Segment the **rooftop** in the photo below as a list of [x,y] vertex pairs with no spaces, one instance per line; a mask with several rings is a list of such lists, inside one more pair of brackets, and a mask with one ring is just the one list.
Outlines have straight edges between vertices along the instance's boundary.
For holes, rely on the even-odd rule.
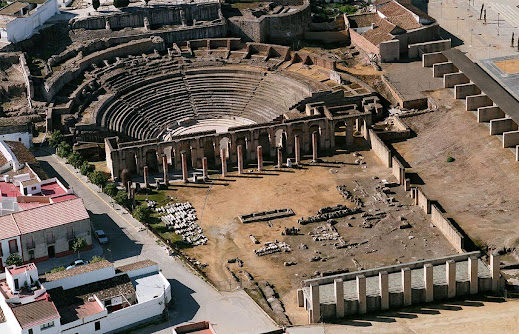
[[39,162],[38,161],[25,145],[21,142],[15,141],[5,141],[5,142],[9,147],[16,157],[19,162],[22,163],[36,164]]
[[59,280],[68,277],[74,276],[88,272],[97,270],[103,268],[112,266],[113,264],[106,260],[101,261],[84,265],[67,270],[54,273],[47,273],[40,276],[40,280],[42,283],[47,282]]
[[17,275],[26,272],[26,271],[35,270],[37,269],[34,263],[29,263],[24,265],[13,267],[8,267],[7,269],[11,275]]
[[0,9],[0,15],[3,15],[14,16],[18,13],[24,8],[27,7],[28,3],[20,2],[16,1],[18,2],[14,2]]
[[410,30],[419,28],[422,26],[416,19],[412,12],[408,10],[396,1],[392,1],[379,8],[379,12],[386,16],[387,20],[399,27],[406,30]]
[[35,326],[49,322],[61,318],[53,302],[49,299],[43,299],[31,303],[20,305],[21,306],[12,307],[12,310],[20,325],[24,329],[31,328]]
[[115,268],[117,274],[118,273],[128,272],[130,271],[139,269],[155,265],[157,265],[157,263],[153,261],[149,260],[143,260],[137,262],[121,266]]

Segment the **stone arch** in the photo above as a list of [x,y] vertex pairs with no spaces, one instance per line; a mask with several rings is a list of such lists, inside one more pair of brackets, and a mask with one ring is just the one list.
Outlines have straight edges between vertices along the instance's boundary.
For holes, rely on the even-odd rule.
[[345,121],[337,121],[334,126],[334,139],[335,149],[338,150],[345,149],[347,145],[346,137],[350,134],[347,133],[347,126]]
[[222,149],[225,149],[226,151],[226,158],[228,159],[230,155],[231,141],[229,137],[223,137],[219,142],[219,151],[220,153]]
[[204,140],[203,149],[203,156],[207,158],[208,161],[208,165],[214,165],[216,164],[215,147],[213,140],[209,139]]
[[268,133],[264,132],[265,133],[261,133],[258,138],[258,145],[261,146],[262,146],[262,152],[264,160],[267,158],[271,158],[271,145],[270,138]]
[[125,166],[128,171],[133,175],[135,175],[137,171],[136,155],[132,152],[126,152],[125,155]]
[[158,172],[158,164],[157,151],[154,149],[149,149],[151,150],[147,150],[145,154],[145,165],[148,166],[149,171],[152,172]]

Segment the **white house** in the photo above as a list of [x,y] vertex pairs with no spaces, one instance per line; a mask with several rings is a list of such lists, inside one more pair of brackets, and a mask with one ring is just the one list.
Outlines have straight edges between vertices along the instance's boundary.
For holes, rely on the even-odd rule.
[[57,0],[26,0],[22,1],[15,1],[0,9],[0,41],[10,43],[14,43],[22,41],[31,37],[37,29],[53,16],[59,12]]
[[4,316],[0,318],[0,333],[25,334],[68,334],[109,333],[125,329],[161,316],[171,299],[170,284],[158,269],[158,265],[154,262],[146,260],[115,268],[112,263],[105,260],[98,262],[55,273],[37,276],[37,267],[32,263],[18,267],[6,267],[6,280],[0,280],[0,310]]

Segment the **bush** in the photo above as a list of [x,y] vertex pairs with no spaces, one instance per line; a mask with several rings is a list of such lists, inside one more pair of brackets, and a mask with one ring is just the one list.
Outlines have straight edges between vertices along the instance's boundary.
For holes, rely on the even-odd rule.
[[134,218],[143,223],[147,221],[149,219],[151,211],[150,210],[146,205],[140,205],[133,210],[132,214]]
[[57,155],[60,157],[64,158],[69,156],[72,152],[72,148],[69,144],[65,142],[61,142],[57,147]]
[[107,183],[108,181],[108,176],[104,173],[100,171],[95,171],[87,175],[90,182],[102,188],[102,190]]
[[93,256],[90,262],[91,263],[101,262],[101,261],[105,260],[105,258],[100,256]]
[[113,3],[113,4],[116,8],[120,8],[127,7],[129,5],[130,1],[128,0],[114,0]]
[[6,260],[6,265],[9,266],[13,265],[18,266],[22,265],[23,260],[21,256],[17,253],[13,253],[8,256]]
[[109,183],[103,188],[103,192],[112,198],[116,196],[118,192],[118,188],[117,188],[116,184],[112,183]]
[[73,251],[78,254],[78,260],[80,256],[80,251],[86,248],[87,247],[87,243],[85,239],[84,238],[80,238],[78,237],[73,241],[72,248]]
[[130,201],[129,201],[127,192],[123,190],[119,190],[114,198],[115,202],[120,205],[122,206],[129,207]]
[[94,170],[94,166],[89,164],[87,161],[84,161],[79,168],[81,174],[83,175],[87,175],[93,172]]
[[64,266],[60,266],[60,267],[53,268],[50,272],[51,273],[55,273],[63,271],[67,270],[66,269]]
[[73,167],[78,168],[83,164],[84,160],[81,154],[80,153],[75,151],[68,155],[67,159],[67,163],[72,165]]
[[450,156],[448,157],[447,157],[446,161],[449,163],[453,162],[456,160],[452,157]]
[[60,131],[56,130],[51,133],[49,137],[49,146],[55,148],[57,148],[59,144],[63,141],[63,136]]
[[97,10],[100,6],[100,0],[92,0],[92,5],[93,9],[97,11]]

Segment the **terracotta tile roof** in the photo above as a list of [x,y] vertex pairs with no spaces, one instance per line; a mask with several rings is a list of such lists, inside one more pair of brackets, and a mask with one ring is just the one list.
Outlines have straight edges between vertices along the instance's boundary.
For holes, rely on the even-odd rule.
[[426,20],[432,22],[436,22],[436,20],[432,17],[423,11],[413,5],[412,5],[411,1],[407,0],[400,0],[399,3],[408,10],[412,12],[421,18],[421,19]]
[[395,25],[380,17],[375,23],[375,28],[368,30],[361,35],[373,44],[376,45],[380,44],[382,42],[392,40],[394,36],[390,33],[397,27]]
[[39,277],[41,283],[59,280],[68,277],[77,275],[107,267],[114,265],[107,260],[103,260],[98,262],[86,264],[75,268],[54,273],[47,273]]
[[11,215],[3,215],[5,216],[0,216],[0,240],[4,240],[10,238],[16,237],[16,236],[20,235],[20,231],[14,220]]
[[364,14],[359,14],[351,15],[347,16],[347,17],[350,22],[352,28],[367,27],[371,26],[371,24],[376,22],[381,18],[375,13],[362,13]]
[[411,12],[397,2],[395,0],[384,5],[377,10],[384,15],[388,21],[405,30],[410,30],[419,28],[422,26],[416,19]]
[[5,142],[10,148],[20,163],[26,163],[33,164],[38,163],[38,161],[34,156],[25,146],[22,142],[14,141],[5,141]]
[[155,265],[157,265],[157,263],[153,261],[149,260],[143,260],[137,262],[115,268],[116,272],[117,273],[121,273],[139,269]]
[[53,302],[49,300],[44,299],[37,301],[18,306],[11,308],[20,325],[24,329],[31,328],[35,326],[43,324],[61,318]]
[[82,199],[78,198],[42,206],[41,206],[11,214],[19,228],[21,234],[25,234],[50,228],[55,227],[82,220],[89,219],[89,216],[84,206]]

